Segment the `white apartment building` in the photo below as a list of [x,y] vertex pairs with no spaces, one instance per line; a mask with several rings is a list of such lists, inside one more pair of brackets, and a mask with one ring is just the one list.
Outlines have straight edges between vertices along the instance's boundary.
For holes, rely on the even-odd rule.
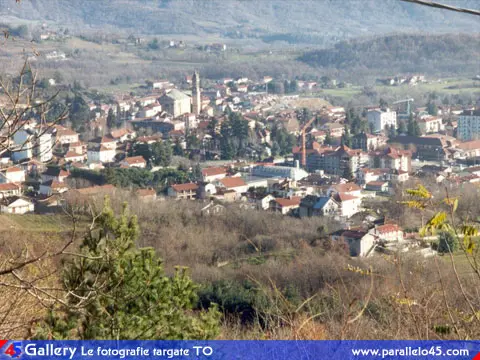
[[387,108],[388,109],[377,109],[368,111],[367,115],[368,123],[373,125],[373,132],[380,132],[386,130],[387,127],[393,126],[397,129],[397,116],[396,112],[391,110]]
[[457,138],[462,141],[468,141],[480,139],[480,109],[475,110],[469,110],[465,111],[458,117]]
[[41,162],[47,162],[51,160],[53,156],[52,145],[52,135],[49,133],[44,133],[36,137],[36,144],[34,148],[34,156]]

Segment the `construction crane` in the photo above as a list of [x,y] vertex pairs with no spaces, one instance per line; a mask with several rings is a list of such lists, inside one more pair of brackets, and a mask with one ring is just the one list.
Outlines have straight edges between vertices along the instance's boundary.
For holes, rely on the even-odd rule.
[[316,118],[314,117],[305,123],[301,129],[302,155],[301,162],[302,167],[306,168],[306,131],[309,126],[314,122]]
[[406,103],[406,112],[407,116],[410,116],[411,112],[411,105],[410,105],[414,100],[413,98],[409,98],[409,99],[400,100],[393,103],[393,105],[397,104],[401,104]]

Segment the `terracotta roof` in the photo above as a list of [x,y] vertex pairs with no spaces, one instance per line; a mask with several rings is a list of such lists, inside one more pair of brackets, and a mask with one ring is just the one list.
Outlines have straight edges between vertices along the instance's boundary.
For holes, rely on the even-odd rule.
[[208,167],[210,168],[206,168],[202,169],[202,175],[205,176],[211,176],[225,174],[227,173],[226,169],[222,167]]
[[82,142],[80,141],[76,141],[78,142],[75,142],[68,144],[69,148],[82,146],[86,145]]
[[83,157],[83,155],[72,151],[68,151],[64,156],[65,159],[70,158]]
[[333,189],[340,193],[350,192],[354,191],[358,191],[362,189],[356,184],[354,183],[346,183],[344,184],[337,184],[332,186]]
[[65,183],[62,183],[56,180],[49,180],[45,182],[41,185],[48,186],[52,189],[57,189],[68,188]]
[[274,201],[282,207],[300,206],[301,198],[302,197],[292,197],[290,198],[276,198]]
[[0,191],[5,191],[16,190],[20,189],[20,186],[13,183],[2,183],[4,184],[0,184]]
[[71,136],[78,135],[78,133],[68,128],[62,127],[61,128],[57,128],[57,136]]
[[396,224],[384,224],[386,225],[377,226],[375,231],[381,234],[397,231],[401,231],[400,227]]
[[232,188],[239,187],[247,185],[246,184],[242,178],[238,177],[233,177],[229,178],[225,178],[220,180],[220,181],[224,186],[226,188]]
[[123,162],[125,162],[130,165],[137,164],[146,163],[145,158],[144,160],[143,156],[135,156],[133,157],[128,157],[123,160]]
[[6,169],[6,173],[22,172],[23,172],[25,171],[15,166],[12,167],[10,167]]
[[346,201],[357,199],[355,196],[343,193],[337,193],[335,197],[337,201],[343,202]]
[[368,186],[382,186],[386,184],[388,182],[384,181],[372,181],[365,184]]
[[463,150],[471,150],[480,149],[480,140],[475,140],[471,141],[458,143],[458,148],[462,149]]
[[116,139],[120,138],[125,135],[127,135],[131,133],[131,131],[125,128],[123,128],[121,129],[111,130],[110,134],[112,138]]
[[198,189],[198,185],[194,183],[188,183],[184,184],[176,184],[172,185],[172,187],[176,192],[189,191],[197,190]]
[[156,195],[156,191],[153,189],[139,189],[136,191],[136,195],[141,197],[148,196],[152,196]]

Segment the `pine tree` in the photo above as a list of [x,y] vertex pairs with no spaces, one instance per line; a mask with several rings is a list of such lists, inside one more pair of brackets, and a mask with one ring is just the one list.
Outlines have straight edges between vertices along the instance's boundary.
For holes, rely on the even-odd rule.
[[390,125],[392,126],[389,126],[388,131],[388,138],[390,139],[394,139],[397,135],[396,130],[394,125]]
[[49,338],[60,339],[203,339],[214,338],[218,333],[219,312],[213,306],[209,310],[195,313],[192,310],[197,301],[197,287],[189,277],[185,268],[179,268],[173,277],[166,276],[160,259],[152,248],[136,248],[135,241],[139,232],[136,216],[130,216],[125,204],[121,216],[115,216],[107,198],[103,210],[97,220],[93,229],[89,230],[82,243],[79,256],[66,260],[61,283],[67,296],[65,303],[54,306],[40,324],[35,337],[41,339]]
[[397,133],[400,134],[405,134],[407,133],[407,129],[406,125],[404,121],[400,121],[399,124],[399,128],[398,126]]
[[106,123],[108,128],[111,129],[116,125],[116,118],[113,112],[113,109],[110,108],[108,112]]
[[341,139],[341,144],[347,146],[347,147],[351,147],[351,137],[350,132],[347,125],[345,125],[344,132]]

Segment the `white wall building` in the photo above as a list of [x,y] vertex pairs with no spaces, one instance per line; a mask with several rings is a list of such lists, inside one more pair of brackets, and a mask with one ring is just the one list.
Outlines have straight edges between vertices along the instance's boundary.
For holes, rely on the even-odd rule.
[[48,133],[44,133],[37,137],[36,138],[34,150],[34,156],[41,162],[47,162],[51,160],[53,156],[52,149],[53,148],[52,143],[52,135]]
[[388,109],[377,109],[368,111],[367,115],[368,123],[373,124],[373,128],[374,132],[379,132],[384,131],[387,127],[394,126],[397,128],[397,116],[396,112],[391,110],[387,108]]
[[116,154],[116,150],[114,149],[109,149],[101,145],[102,146],[90,148],[87,152],[87,157],[88,163],[97,163],[99,162],[104,163],[108,163],[113,162]]

